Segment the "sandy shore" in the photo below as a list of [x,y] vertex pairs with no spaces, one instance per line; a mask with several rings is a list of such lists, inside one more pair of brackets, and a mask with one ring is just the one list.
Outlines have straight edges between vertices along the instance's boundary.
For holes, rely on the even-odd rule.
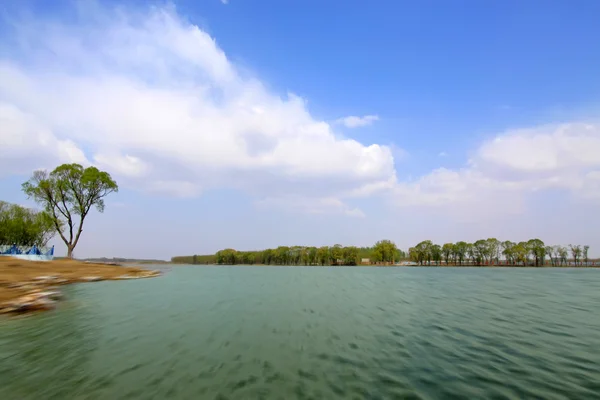
[[10,257],[0,257],[0,313],[18,313],[52,309],[62,296],[58,287],[69,283],[92,282],[106,280],[115,280],[134,279],[158,276],[160,272],[141,269],[140,268],[88,263],[74,260],[58,260],[47,262],[36,262],[17,259]]

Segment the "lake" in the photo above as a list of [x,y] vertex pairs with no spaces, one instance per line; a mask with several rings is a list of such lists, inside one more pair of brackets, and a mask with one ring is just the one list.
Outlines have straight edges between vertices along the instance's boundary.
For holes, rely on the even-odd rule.
[[249,267],[175,266],[161,278],[81,284],[64,288],[66,299],[57,310],[34,316],[0,319],[0,399],[331,399],[591,399],[600,397],[600,269],[320,267]]

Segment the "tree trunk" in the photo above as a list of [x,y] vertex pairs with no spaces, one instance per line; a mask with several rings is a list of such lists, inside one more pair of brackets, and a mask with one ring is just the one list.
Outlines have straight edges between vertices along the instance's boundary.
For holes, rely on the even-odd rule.
[[73,246],[67,246],[68,251],[67,254],[67,258],[72,259],[73,257],[73,248],[74,250]]

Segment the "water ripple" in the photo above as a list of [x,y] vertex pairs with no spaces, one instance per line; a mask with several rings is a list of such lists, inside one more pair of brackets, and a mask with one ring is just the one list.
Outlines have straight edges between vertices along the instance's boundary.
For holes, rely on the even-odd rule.
[[55,312],[24,318],[0,320],[0,399],[116,399],[176,398],[181,399],[394,399],[593,399],[600,393],[600,319],[598,315],[600,276],[597,270],[364,268],[273,268],[177,267],[161,278],[127,282],[105,282],[66,288],[67,301]]

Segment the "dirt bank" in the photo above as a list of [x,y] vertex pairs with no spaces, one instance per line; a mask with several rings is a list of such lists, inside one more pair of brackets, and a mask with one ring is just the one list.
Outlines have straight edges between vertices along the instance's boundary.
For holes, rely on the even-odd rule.
[[159,275],[159,271],[151,271],[133,267],[123,267],[115,265],[109,265],[86,263],[74,260],[58,260],[47,262],[36,262],[17,259],[10,257],[0,257],[0,313],[16,313],[52,309],[62,295],[57,286],[71,283],[82,282],[92,282],[104,280],[115,280],[145,278]]

